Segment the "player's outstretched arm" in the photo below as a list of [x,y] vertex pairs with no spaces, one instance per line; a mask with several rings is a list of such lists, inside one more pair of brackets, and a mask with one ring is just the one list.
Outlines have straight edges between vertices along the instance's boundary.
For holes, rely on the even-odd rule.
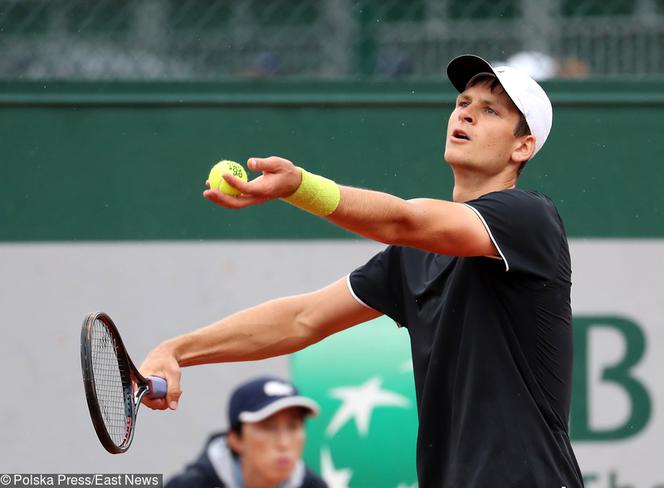
[[274,300],[236,313],[211,325],[166,341],[150,352],[139,369],[143,375],[153,375],[166,378],[168,385],[167,399],[155,400],[143,399],[144,404],[156,409],[176,408],[180,395],[180,367],[211,363],[258,360],[295,352],[332,334],[352,326],[379,317],[380,313],[361,304],[351,295],[344,278],[324,288],[311,293]]
[[[319,213],[333,223],[352,232],[383,243],[409,246],[437,253],[455,256],[496,256],[497,251],[485,227],[477,215],[464,204],[434,199],[422,199],[404,200],[390,194],[338,185],[330,182],[335,187],[337,202],[333,204],[331,213],[324,211]],[[276,156],[264,159],[252,158],[247,162],[250,170],[263,172],[261,176],[247,183],[230,175],[223,175],[227,181],[243,193],[238,197],[229,196],[215,190],[206,190],[203,195],[213,202],[228,208],[241,208],[262,203],[272,199],[290,197],[303,182],[303,173],[288,160]],[[326,201],[319,207],[325,209]]]
[[341,199],[338,207],[327,219],[339,226],[368,238],[385,243],[412,247],[431,252],[453,256],[494,256],[499,255],[484,225],[474,211],[464,204],[449,201],[423,198],[407,200],[385,193],[349,187],[340,186]]

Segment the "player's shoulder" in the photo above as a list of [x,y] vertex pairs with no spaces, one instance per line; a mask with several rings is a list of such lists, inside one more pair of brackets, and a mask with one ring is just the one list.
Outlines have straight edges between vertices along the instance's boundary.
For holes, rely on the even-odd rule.
[[553,204],[551,198],[547,195],[537,190],[517,188],[516,187],[507,189],[499,190],[487,193],[479,197],[478,200],[487,199],[505,199],[520,200],[534,202],[540,202],[549,204]]
[[477,199],[467,203],[472,206],[476,202],[483,204],[489,204],[493,203],[497,205],[512,207],[519,207],[533,211],[541,211],[557,213],[556,207],[552,199],[547,195],[539,191],[519,188],[511,188],[488,193],[481,196]]
[[527,199],[534,202],[538,202],[545,206],[555,207],[553,200],[546,194],[540,191],[527,189],[514,188],[506,191],[511,193],[515,195],[519,198]]

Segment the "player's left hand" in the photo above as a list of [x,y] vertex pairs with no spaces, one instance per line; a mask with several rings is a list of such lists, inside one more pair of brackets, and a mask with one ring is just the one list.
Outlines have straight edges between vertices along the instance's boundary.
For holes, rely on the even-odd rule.
[[231,185],[242,192],[237,196],[227,195],[217,190],[208,189],[203,192],[204,197],[214,203],[226,208],[237,209],[260,204],[270,200],[285,197],[292,195],[301,183],[301,171],[290,161],[283,158],[273,156],[266,158],[250,158],[247,162],[247,167],[254,172],[262,172],[262,175],[248,182],[244,182],[230,174],[223,174],[224,179]]

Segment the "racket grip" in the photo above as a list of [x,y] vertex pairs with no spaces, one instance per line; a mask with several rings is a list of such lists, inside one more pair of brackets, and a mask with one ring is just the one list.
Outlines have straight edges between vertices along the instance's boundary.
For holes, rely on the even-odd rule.
[[167,393],[167,381],[163,378],[155,376],[150,376],[148,379],[150,383],[150,391],[147,397],[154,399],[160,398],[164,398]]

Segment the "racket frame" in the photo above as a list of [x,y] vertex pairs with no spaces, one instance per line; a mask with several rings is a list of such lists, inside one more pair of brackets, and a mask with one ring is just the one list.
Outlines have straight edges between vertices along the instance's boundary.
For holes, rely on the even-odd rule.
[[[141,375],[128,354],[117,329],[109,315],[103,312],[94,312],[87,315],[83,323],[81,333],[81,363],[85,393],[89,411],[94,428],[101,443],[106,450],[113,454],[124,453],[131,445],[135,429],[138,408],[144,395],[149,394],[152,383]],[[101,410],[96,390],[93,369],[92,347],[91,340],[93,326],[97,320],[101,321],[105,326],[113,339],[124,392],[125,413],[127,417],[127,428],[122,442],[119,446],[113,440],[106,427]]]

